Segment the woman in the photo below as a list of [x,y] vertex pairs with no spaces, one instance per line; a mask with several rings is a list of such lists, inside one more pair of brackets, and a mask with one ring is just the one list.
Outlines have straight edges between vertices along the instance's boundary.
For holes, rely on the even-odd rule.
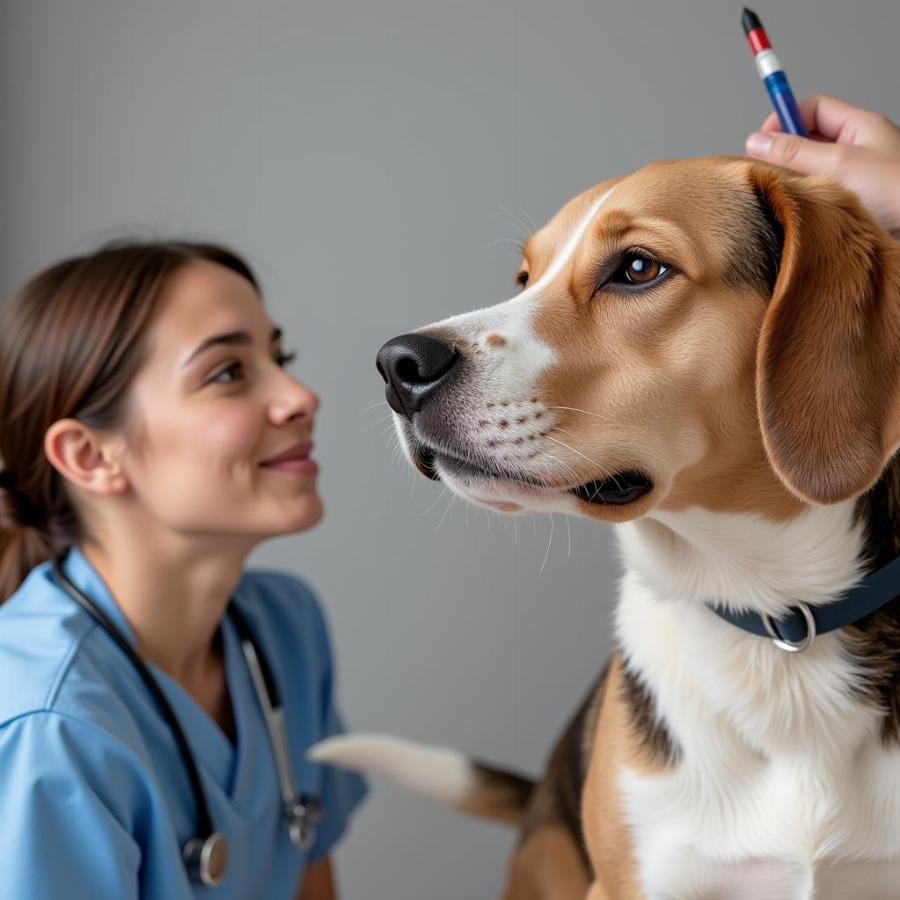
[[[288,575],[242,570],[247,553],[265,538],[307,530],[323,515],[310,448],[318,398],[282,369],[290,358],[262,305],[255,278],[245,263],[224,248],[190,243],[120,244],[50,267],[0,309],[0,595],[0,846],[2,898],[297,898],[316,900],[335,897],[328,855],[365,788],[357,777],[312,765],[303,754],[313,742],[341,728],[334,704],[328,635],[317,602],[303,583]],[[284,742],[278,728],[277,693],[283,706]]]

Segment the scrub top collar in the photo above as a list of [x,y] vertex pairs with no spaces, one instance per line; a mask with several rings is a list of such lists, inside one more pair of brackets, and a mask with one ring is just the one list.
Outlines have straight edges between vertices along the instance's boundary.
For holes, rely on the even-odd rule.
[[[209,715],[177,681],[154,663],[148,662],[149,669],[160,685],[186,733],[191,734],[191,746],[199,766],[209,774],[228,797],[231,803],[239,808],[251,807],[257,769],[247,765],[251,754],[247,743],[251,736],[266,743],[266,755],[270,741],[240,646],[240,641],[227,615],[221,623],[226,680],[235,718],[235,742],[231,741]],[[105,582],[77,546],[72,546],[63,564],[64,572],[113,622],[133,648],[137,649],[137,640],[134,632]],[[299,790],[309,793],[317,793],[316,765],[305,759],[292,761],[294,778]]]
[[[256,702],[248,676],[242,679],[238,661],[242,661],[240,645],[223,620],[225,675],[235,718],[236,742],[232,742],[185,688],[156,664],[145,660],[150,671],[164,692],[181,725],[190,736],[190,744],[198,764],[209,772],[226,793],[231,794],[235,787],[239,768],[241,743],[239,734],[250,724],[246,722],[246,704]],[[105,582],[78,547],[72,546],[63,566],[64,572],[113,622],[133,648],[137,650],[137,637]]]

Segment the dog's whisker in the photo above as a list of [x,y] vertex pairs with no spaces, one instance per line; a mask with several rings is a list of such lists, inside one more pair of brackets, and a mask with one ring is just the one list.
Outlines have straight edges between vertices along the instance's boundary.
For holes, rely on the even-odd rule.
[[[597,462],[591,459],[575,448],[570,446],[564,442],[556,440],[548,435],[544,435],[548,439],[564,447],[580,456],[588,462],[600,469],[603,478],[611,478],[617,489],[621,489],[621,486],[616,478],[614,473],[607,470]],[[591,499],[596,495],[595,493]]]
[[501,211],[511,217],[517,228],[529,238],[533,235],[536,229],[533,222],[529,223],[521,215],[517,215],[516,212],[506,207],[501,207]]
[[[574,438],[578,439],[579,436],[565,429],[556,426],[554,429],[556,432],[565,434]],[[569,449],[574,449],[573,447]],[[600,464],[594,463],[596,465]]]
[[532,235],[537,232],[538,228],[531,216],[527,212],[526,210],[522,209],[521,212],[523,219],[530,228]]
[[534,222],[524,209],[517,211],[501,205],[500,209],[522,228],[528,230],[532,235],[537,231],[537,227]]
[[524,247],[529,237],[526,233],[516,226],[509,222],[505,221],[503,222],[509,228],[513,230],[515,237],[509,240],[514,240],[520,249],[520,253],[524,253]]
[[500,244],[511,244],[521,256],[523,249],[523,245],[520,240],[512,238],[500,238],[489,241],[485,246],[487,248]]
[[419,473],[414,471],[411,467],[406,467],[412,476],[412,480],[410,493],[409,498],[411,502],[413,501],[416,488],[417,484],[419,483],[420,477]]
[[360,412],[361,415],[366,413],[380,406],[384,406],[388,405],[386,400],[382,400],[367,407]]
[[526,242],[532,236],[533,230],[529,228],[527,224],[522,222],[513,211],[505,207],[500,207],[500,210],[510,219],[503,219],[503,217],[498,217],[508,225],[516,230],[516,232],[524,237]]
[[[404,456],[399,437],[394,430],[393,440],[388,442],[391,449],[390,464],[392,467],[396,462],[404,463]],[[404,471],[409,471],[409,467],[404,467]]]
[[549,457],[554,462],[563,469],[566,474],[571,475],[577,479],[579,476],[578,472],[574,466],[547,450],[538,449],[538,452],[543,456]]
[[548,559],[554,531],[554,517],[551,512],[550,517],[551,526],[547,549],[543,561],[540,568],[539,573],[542,573],[546,564]]
[[547,409],[554,410],[567,410],[581,413],[600,419],[607,422],[612,421],[610,417],[583,409],[566,406],[548,406]]
[[418,514],[417,517],[422,517],[426,515],[431,512],[434,508],[441,500],[446,493],[448,489],[445,484],[441,492],[433,503],[423,512]]
[[538,450],[541,454],[548,457],[563,469],[564,473],[568,474],[573,477],[576,481],[580,478],[579,474],[574,467],[555,456],[548,451],[544,450]]
[[[364,430],[369,430],[375,427],[393,417],[393,413],[392,413],[364,426]],[[394,427],[392,422],[391,428]]]
[[524,239],[528,234],[527,228],[520,223],[516,221],[514,217],[509,217],[497,214],[496,219],[503,223],[506,227],[511,228],[517,235],[521,235]]
[[444,513],[435,530],[435,534],[438,531],[447,517],[455,503],[456,498],[457,494],[453,493],[448,504],[447,508]]
[[545,437],[555,443],[576,454],[594,466],[602,468],[599,463],[589,457],[579,450],[560,440],[555,439],[548,434]]

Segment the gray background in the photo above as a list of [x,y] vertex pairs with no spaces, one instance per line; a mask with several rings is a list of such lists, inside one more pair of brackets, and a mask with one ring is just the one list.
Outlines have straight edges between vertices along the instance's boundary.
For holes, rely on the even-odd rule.
[[[608,653],[610,608],[617,570],[609,529],[581,522],[549,517],[505,519],[457,504],[397,461],[373,356],[384,339],[447,315],[504,299],[513,292],[515,220],[542,222],[576,191],[657,158],[742,152],[744,137],[769,111],[740,28],[740,5],[720,2],[478,2],[474,0],[369,0],[365,2],[103,2],[96,0],[25,0],[0,3],[0,120],[2,124],[0,286],[5,297],[27,276],[58,258],[123,234],[212,238],[232,243],[257,267],[271,312],[300,352],[294,371],[323,396],[317,443],[328,517],[316,530],[262,547],[254,559],[306,574],[323,598],[339,656],[342,705],[354,728],[392,732],[452,746],[533,772]],[[498,826],[471,821],[378,783],[336,857],[343,896],[352,900],[481,900],[499,892],[514,835]],[[825,90],[898,116],[900,3],[807,1],[757,6],[799,96]]]

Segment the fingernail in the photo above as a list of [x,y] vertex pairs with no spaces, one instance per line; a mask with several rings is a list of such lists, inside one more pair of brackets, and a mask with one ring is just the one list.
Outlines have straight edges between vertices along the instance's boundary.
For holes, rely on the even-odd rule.
[[753,156],[764,157],[768,156],[770,150],[773,142],[773,138],[770,134],[758,131],[753,133],[747,138],[745,146],[748,153]]

